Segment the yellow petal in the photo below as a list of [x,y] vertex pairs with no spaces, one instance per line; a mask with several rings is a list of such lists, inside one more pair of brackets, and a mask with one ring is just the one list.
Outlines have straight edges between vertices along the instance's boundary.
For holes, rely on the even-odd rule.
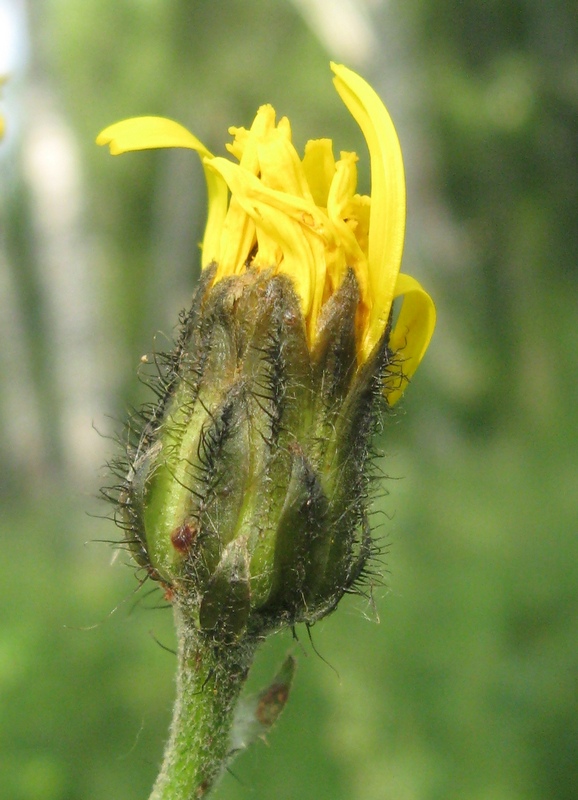
[[268,242],[266,250],[272,252],[270,239],[279,244],[284,258],[278,265],[261,263],[260,251],[257,255],[257,265],[265,268],[275,266],[278,270],[291,276],[295,283],[295,288],[302,301],[304,314],[310,321],[308,327],[311,341],[314,336],[316,319],[322,302],[325,282],[325,247],[335,246],[332,228],[326,216],[309,200],[266,187],[259,179],[239,166],[225,159],[217,157],[205,163],[220,173],[226,181],[234,197],[253,220],[257,230],[257,241],[264,234]]
[[358,158],[355,153],[342,152],[340,159],[335,166],[335,170],[327,199],[327,208],[331,206],[333,214],[343,219],[345,211],[354,195],[357,184],[357,164]]
[[[109,145],[112,156],[132,151],[163,148],[186,148],[196,151],[201,159],[212,158],[210,151],[192,134],[177,122],[162,117],[147,116],[130,118],[107,127],[97,136],[96,143],[100,145]],[[208,218],[202,248],[202,267],[207,266],[210,262],[219,258],[220,235],[227,208],[228,194],[226,184],[218,174],[203,165],[207,183],[208,199]]]
[[211,153],[207,149],[198,139],[179,123],[165,118],[152,116],[130,118],[107,127],[97,136],[96,143],[100,145],[109,144],[111,154],[115,155],[131,151],[162,148],[189,148],[197,151],[203,157],[211,157]]
[[336,167],[331,139],[319,139],[317,140],[310,140],[306,143],[302,165],[312,197],[316,205],[322,207],[327,207],[329,191]]
[[331,67],[335,75],[334,84],[343,101],[359,125],[367,142],[371,161],[371,202],[368,249],[369,281],[373,302],[368,329],[365,334],[364,351],[369,353],[382,334],[389,315],[402,256],[405,226],[405,182],[402,156],[398,138],[389,114],[375,91],[359,76],[343,66],[331,63]]
[[287,193],[281,190],[269,188],[258,178],[241,167],[221,157],[216,157],[205,162],[206,166],[217,171],[227,183],[232,193],[246,209],[249,214],[259,223],[259,212],[256,204],[267,205],[283,213],[293,221],[299,223],[305,231],[315,234],[329,248],[337,247],[339,243],[335,239],[335,233],[325,212],[317,207],[310,199]]
[[331,290],[335,291],[340,284],[344,276],[346,267],[350,267],[354,270],[359,286],[361,302],[366,307],[368,303],[368,278],[367,257],[360,247],[355,234],[356,220],[349,217],[353,197],[357,182],[357,156],[353,153],[341,152],[341,159],[337,162],[327,201],[327,214],[337,233],[343,255],[342,264],[338,265],[338,272],[328,275]]
[[221,231],[219,252],[220,254],[215,279],[215,283],[227,275],[238,274],[242,272],[248,257],[254,247],[256,234],[254,222],[248,215],[235,197],[231,197],[228,210]]
[[433,301],[416,279],[400,272],[395,286],[394,297],[403,297],[403,301],[389,344],[391,350],[399,356],[400,362],[396,367],[390,390],[386,390],[387,399],[390,405],[394,405],[402,395],[409,381],[416,370],[426,351],[435,327],[436,313]]
[[275,131],[264,141],[258,145],[258,154],[261,180],[264,186],[287,194],[306,199],[313,204],[313,199],[306,178],[301,161],[294,147],[279,131]]
[[233,143],[226,145],[227,150],[236,157],[242,166],[256,175],[259,173],[259,165],[257,149],[260,142],[266,139],[275,129],[275,110],[271,105],[267,104],[260,107],[249,130],[242,127],[230,127],[229,131],[234,137]]

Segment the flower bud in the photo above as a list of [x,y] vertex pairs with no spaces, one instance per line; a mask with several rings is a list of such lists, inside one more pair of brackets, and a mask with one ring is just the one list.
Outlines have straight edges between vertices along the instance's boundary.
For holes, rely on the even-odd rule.
[[371,438],[384,401],[382,391],[391,362],[387,330],[362,369],[355,369],[355,321],[359,290],[352,270],[324,308],[315,345],[310,351],[299,299],[289,277],[262,271],[227,277],[212,286],[208,269],[183,324],[175,352],[163,360],[169,365],[157,382],[166,391],[130,455],[131,467],[122,496],[125,520],[140,563],[176,594],[193,598],[200,628],[219,637],[238,637],[247,630],[252,634],[302,621],[311,623],[334,608],[343,593],[353,589],[372,550],[365,539]]

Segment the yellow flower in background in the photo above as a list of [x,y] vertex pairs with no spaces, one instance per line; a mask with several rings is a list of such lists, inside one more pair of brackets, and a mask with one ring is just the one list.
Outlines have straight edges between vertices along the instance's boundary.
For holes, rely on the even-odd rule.
[[384,389],[390,406],[397,401],[424,355],[435,327],[435,309],[430,297],[413,277],[400,272],[405,226],[405,183],[401,149],[391,118],[377,94],[362,78],[342,65],[332,64],[335,88],[365,135],[371,160],[371,196],[357,194],[357,154],[343,151],[336,161],[330,139],[308,140],[302,159],[292,145],[290,122],[285,116],[276,123],[274,108],[265,104],[258,111],[250,129],[232,127],[233,143],[226,146],[237,162],[213,156],[195,136],[175,121],[157,117],[136,117],[109,126],[98,135],[97,144],[109,144],[111,154],[155,148],[191,148],[200,155],[208,186],[208,219],[202,247],[202,267],[217,263],[215,282],[250,268],[289,275],[301,300],[310,346],[315,342],[320,311],[341,284],[349,267],[354,270],[361,296],[356,319],[358,364],[363,365],[384,333],[396,298],[402,298],[388,346],[396,356],[401,380]]
[[[0,112],[0,140],[2,140],[5,134],[5,122],[4,115]],[[3,85],[7,79],[6,76],[0,76],[0,92],[1,92]]]

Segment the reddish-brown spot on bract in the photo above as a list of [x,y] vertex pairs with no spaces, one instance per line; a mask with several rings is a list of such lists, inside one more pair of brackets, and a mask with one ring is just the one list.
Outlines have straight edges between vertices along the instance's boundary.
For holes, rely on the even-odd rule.
[[175,594],[174,591],[172,587],[168,585],[165,585],[164,588],[165,589],[164,594],[164,599],[168,602],[172,604],[175,598]]
[[185,555],[187,554],[196,538],[197,534],[197,528],[189,522],[185,522],[174,530],[171,535],[171,542],[173,546],[180,554]]

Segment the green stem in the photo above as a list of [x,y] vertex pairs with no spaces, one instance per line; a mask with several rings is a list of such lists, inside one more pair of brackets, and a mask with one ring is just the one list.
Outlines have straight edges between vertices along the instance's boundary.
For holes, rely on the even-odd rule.
[[230,748],[230,731],[236,704],[255,652],[256,642],[246,639],[231,643],[218,643],[197,629],[187,608],[175,603],[175,619],[178,636],[178,659],[177,694],[169,740],[166,746],[162,767],[149,800],[195,800],[206,796],[225,766]]

